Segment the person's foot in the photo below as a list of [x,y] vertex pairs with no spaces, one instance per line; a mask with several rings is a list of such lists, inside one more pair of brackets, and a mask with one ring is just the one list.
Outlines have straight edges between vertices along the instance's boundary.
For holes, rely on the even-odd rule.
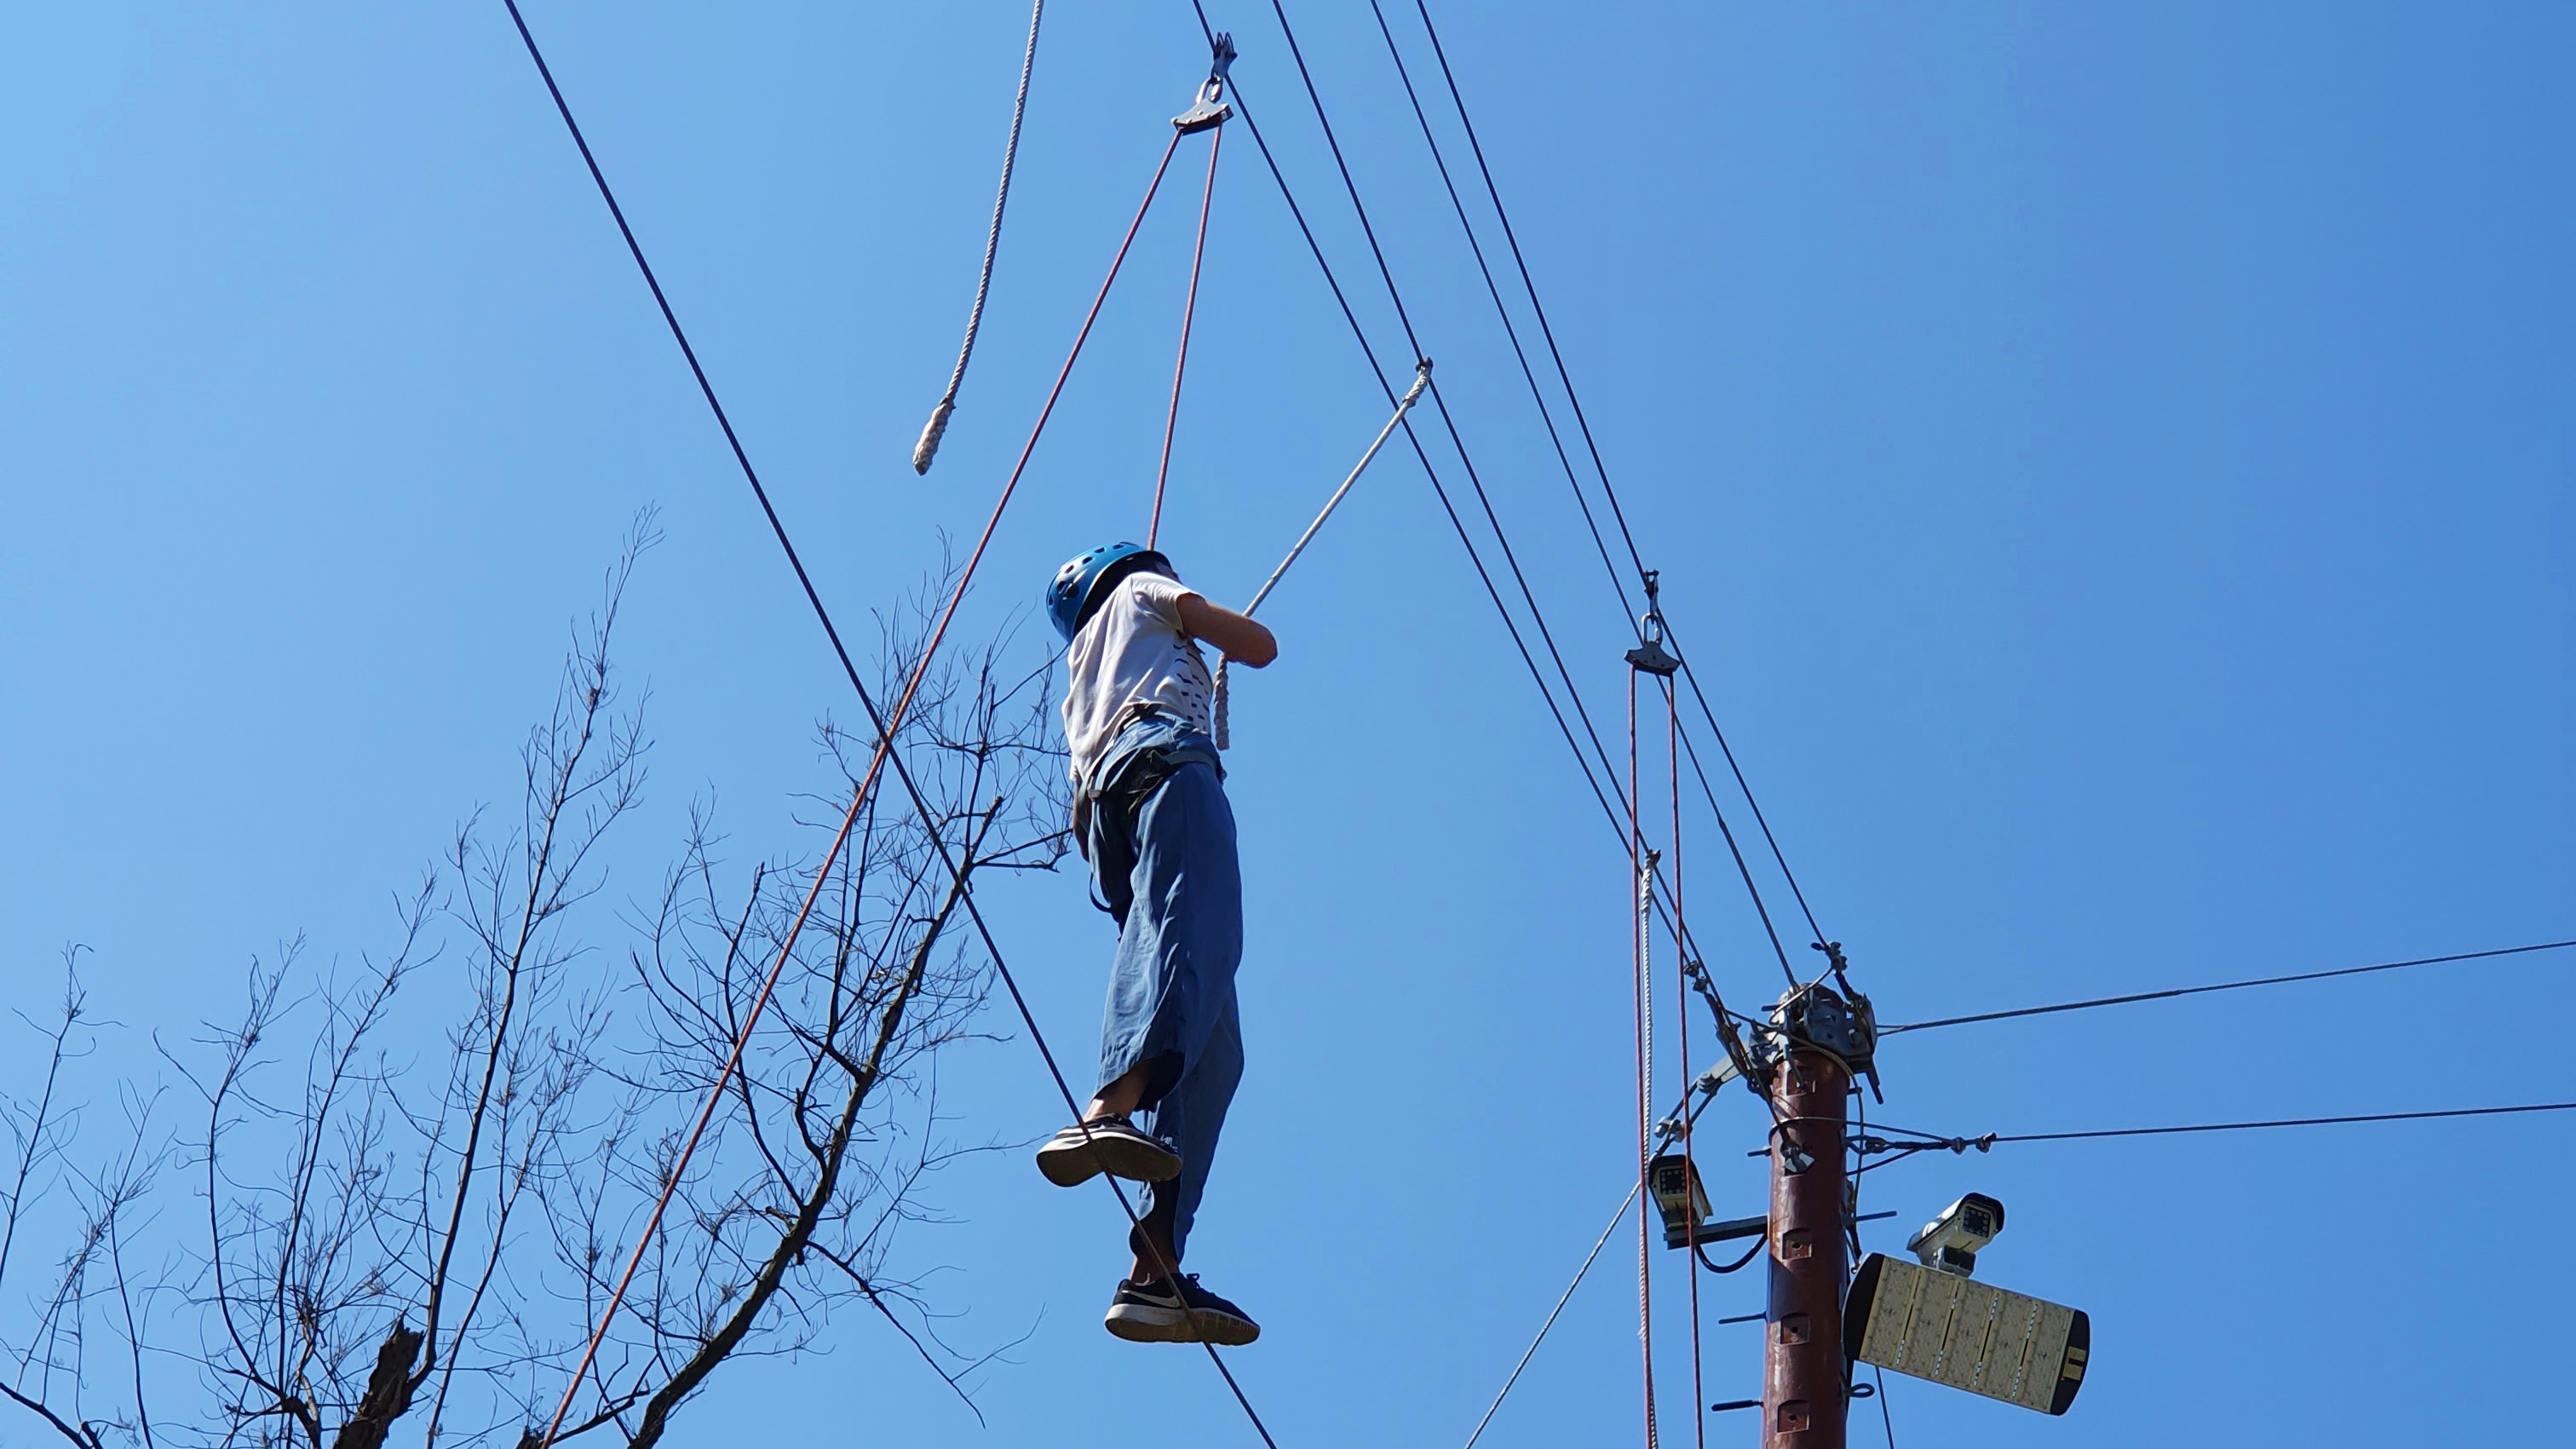
[[1131,1342],[1195,1342],[1201,1339],[1220,1346],[1243,1346],[1256,1341],[1261,1328],[1235,1304],[1199,1286],[1196,1274],[1183,1274],[1177,1281],[1167,1277],[1145,1285],[1129,1279],[1121,1281],[1103,1323],[1112,1335]]
[[1182,1170],[1181,1158],[1162,1143],[1135,1128],[1125,1117],[1094,1121],[1061,1130],[1036,1151],[1038,1169],[1053,1185],[1073,1187],[1104,1171],[1112,1176],[1151,1184],[1176,1178]]

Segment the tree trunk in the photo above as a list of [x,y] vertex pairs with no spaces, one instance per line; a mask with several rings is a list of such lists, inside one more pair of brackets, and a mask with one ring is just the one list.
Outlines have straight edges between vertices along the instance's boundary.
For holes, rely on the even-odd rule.
[[357,1409],[344,1423],[333,1441],[336,1449],[381,1449],[394,1422],[412,1407],[413,1393],[412,1365],[424,1336],[398,1320],[386,1337]]

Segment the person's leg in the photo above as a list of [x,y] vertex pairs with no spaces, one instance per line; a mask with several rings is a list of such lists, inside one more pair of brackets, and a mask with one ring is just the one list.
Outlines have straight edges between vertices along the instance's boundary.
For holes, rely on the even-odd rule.
[[1211,767],[1193,762],[1174,772],[1124,823],[1134,862],[1124,893],[1130,903],[1122,923],[1104,1010],[1099,1087],[1093,1105],[1106,1111],[1152,1109],[1188,1071],[1220,1012],[1232,1001],[1234,972],[1241,955],[1241,888],[1232,817],[1220,783]]
[[1095,885],[1121,923],[1103,1013],[1098,1090],[1075,1126],[1056,1133],[1036,1154],[1040,1171],[1058,1186],[1076,1186],[1101,1172],[1141,1181],[1161,1180],[1181,1170],[1176,1154],[1127,1122],[1129,1115],[1160,1097],[1184,1066],[1174,1043],[1179,1023],[1178,1002],[1173,999],[1169,952],[1163,939],[1168,900],[1179,863],[1169,850],[1157,855],[1147,847],[1146,807],[1122,810],[1114,797],[1095,802],[1090,851]]
[[1146,1243],[1136,1245],[1131,1281],[1152,1282],[1166,1265],[1177,1273],[1203,1195],[1230,1104],[1242,1076],[1244,1058],[1237,1011],[1230,993],[1194,1064],[1154,1108],[1155,1134],[1173,1146],[1183,1160],[1179,1178],[1147,1186],[1142,1230]]
[[1174,1176],[1146,1188],[1143,1220],[1129,1238],[1134,1260],[1103,1321],[1113,1335],[1134,1341],[1250,1344],[1261,1330],[1245,1311],[1177,1272],[1243,1060],[1233,984],[1242,949],[1241,888],[1231,813],[1214,770],[1197,763],[1174,774],[1140,812],[1135,896],[1128,925],[1149,924],[1158,998],[1152,1029],[1103,1075],[1111,1088],[1121,1088],[1139,1060],[1156,1065],[1134,1102],[1151,1115],[1154,1137],[1174,1150]]
[[1203,1341],[1240,1346],[1258,1340],[1260,1325],[1238,1305],[1209,1290],[1181,1270],[1195,1212],[1206,1184],[1228,1105],[1241,1076],[1242,1052],[1235,1011],[1230,1003],[1190,1069],[1154,1109],[1156,1130],[1178,1143],[1183,1154],[1180,1177],[1147,1186],[1142,1221],[1130,1234],[1132,1268],[1115,1292],[1105,1325],[1114,1336],[1141,1342]]
[[1175,1273],[1179,1271],[1180,1251],[1173,1232],[1178,1194],[1167,1191],[1157,1195],[1150,1184],[1144,1195],[1145,1209],[1136,1228],[1131,1229],[1129,1241],[1134,1260],[1128,1280],[1138,1284],[1149,1284],[1163,1278],[1165,1266]]
[[[1170,1045],[1175,1019],[1164,958],[1160,901],[1150,888],[1167,869],[1143,857],[1140,820],[1115,814],[1095,818],[1092,850],[1096,884],[1118,912],[1121,926],[1104,1008],[1099,1089],[1076,1125],[1055,1133],[1035,1155],[1041,1173],[1058,1186],[1074,1187],[1101,1173],[1139,1181],[1163,1180],[1180,1172],[1181,1162],[1173,1151],[1127,1122],[1129,1114],[1153,1101],[1181,1071],[1182,1061]],[[1128,862],[1124,872],[1113,869],[1118,861]]]
[[1083,1119],[1088,1124],[1126,1117],[1138,1109],[1159,1061],[1150,1060],[1139,1062],[1099,1091],[1084,1114]]

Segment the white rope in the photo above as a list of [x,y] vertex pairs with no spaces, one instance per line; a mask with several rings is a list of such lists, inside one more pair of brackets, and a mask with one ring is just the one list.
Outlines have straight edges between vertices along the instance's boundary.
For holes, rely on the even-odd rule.
[[[1258,609],[1330,517],[1428,386],[1433,365],[1428,358],[1418,362],[1415,380],[1398,403],[1393,414],[1321,510],[1242,612],[1248,617]],[[1215,676],[1213,712],[1214,738],[1219,749],[1230,748],[1229,676],[1228,661],[1221,657]]]
[[1492,1419],[1610,1239],[1625,1221],[1628,1208],[1639,1195],[1639,1184],[1632,1183],[1601,1235],[1556,1303],[1502,1387],[1466,1441],[1462,1449],[1472,1449]]
[[1033,0],[1030,24],[995,205],[988,230],[979,281],[959,355],[945,392],[924,428],[912,457],[917,475],[926,475],[933,463],[955,405],[979,331],[993,273],[1029,89],[1045,0]]

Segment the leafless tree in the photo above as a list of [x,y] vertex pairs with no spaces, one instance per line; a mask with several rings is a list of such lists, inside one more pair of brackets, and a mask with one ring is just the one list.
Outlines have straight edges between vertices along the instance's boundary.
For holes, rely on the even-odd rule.
[[[68,1095],[67,1070],[90,1052],[92,1019],[79,972],[80,946],[64,951],[62,995],[44,1021],[18,1016],[44,1042],[36,1088],[29,1098],[0,1100],[0,1120],[10,1132],[10,1160],[4,1165],[6,1205],[0,1212],[0,1291],[23,1265],[29,1230],[59,1219],[70,1240],[40,1292],[29,1299],[30,1320],[21,1336],[0,1336],[0,1355],[15,1366],[10,1382],[0,1385],[0,1394],[78,1444],[103,1449],[103,1434],[118,1431],[150,1444],[152,1431],[142,1400],[142,1325],[155,1287],[129,1278],[125,1248],[149,1213],[140,1205],[163,1160],[151,1123],[152,1096],[124,1093],[122,1146],[89,1170],[71,1152],[84,1114]],[[103,1418],[91,1418],[93,1376],[122,1381],[103,1395],[122,1407]],[[102,1334],[117,1348],[124,1374],[91,1363],[92,1338]]]
[[[607,577],[601,607],[576,632],[552,711],[529,735],[516,817],[467,819],[439,864],[399,900],[393,942],[349,967],[313,967],[300,940],[251,968],[241,1016],[161,1055],[194,1106],[186,1125],[156,1136],[154,1098],[129,1088],[118,1152],[79,1172],[57,1082],[80,1050],[86,1010],[76,983],[46,1031],[53,1060],[37,1095],[9,1106],[15,1176],[0,1223],[0,1284],[22,1221],[51,1192],[73,1244],[23,1336],[0,1338],[18,1370],[10,1399],[83,1449],[121,1442],[372,1449],[389,1441],[533,1444],[566,1401],[562,1433],[648,1447],[727,1361],[812,1347],[851,1308],[881,1319],[960,1397],[985,1357],[943,1340],[936,1310],[894,1250],[899,1229],[937,1217],[923,1184],[961,1151],[937,1109],[936,1054],[975,1032],[990,967],[960,908],[979,872],[1052,868],[1064,853],[1061,759],[1047,726],[1047,671],[1008,670],[1009,635],[929,671],[896,743],[929,808],[920,813],[889,771],[818,878],[815,859],[729,862],[710,808],[693,809],[677,852],[642,896],[610,890],[648,774],[642,696],[624,687],[609,652],[628,581],[658,537],[645,514]],[[881,619],[880,699],[892,699],[921,656],[939,578]],[[839,830],[875,742],[825,723],[830,778],[804,828],[821,840]],[[726,1087],[684,1173],[677,1163],[718,1080]],[[145,1218],[153,1192],[193,1197],[188,1212]],[[98,1335],[118,1346],[113,1373],[83,1347]],[[635,1246],[666,1187],[671,1205],[639,1252]]]

